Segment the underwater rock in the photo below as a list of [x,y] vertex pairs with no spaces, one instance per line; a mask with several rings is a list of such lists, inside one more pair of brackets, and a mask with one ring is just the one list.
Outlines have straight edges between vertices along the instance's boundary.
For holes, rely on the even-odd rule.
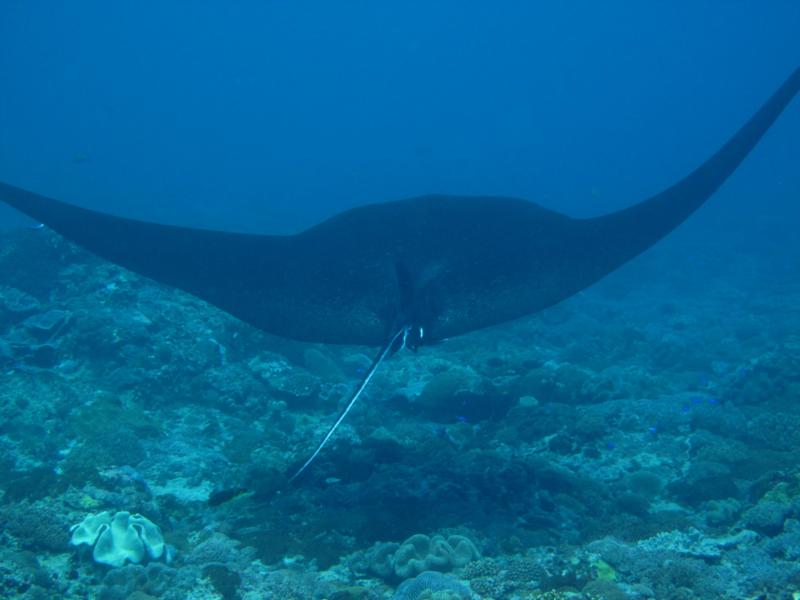
[[[729,538],[705,538],[702,532],[691,530],[687,532],[674,531],[664,532],[631,545],[608,537],[586,545],[586,549],[600,556],[621,575],[616,580],[634,584],[638,590],[649,589],[652,593],[643,597],[678,599],[733,598],[759,597],[756,593],[787,580],[785,573],[778,576],[763,559],[764,553],[754,545],[758,536],[750,530]],[[733,569],[730,559],[744,562]]]
[[670,332],[665,332],[656,339],[651,341],[648,355],[654,367],[658,369],[679,367],[684,369],[701,371],[707,369],[709,365],[704,359],[704,355],[695,348],[685,336]]
[[248,368],[274,391],[288,400],[307,402],[318,395],[320,386],[320,380],[307,371],[292,366],[284,359],[278,355],[266,352],[262,352],[248,362]]
[[[800,445],[800,415],[790,412],[766,412],[755,415],[747,421],[747,438],[749,439],[751,448],[763,447],[769,449],[787,452],[794,452]],[[794,397],[787,401],[787,406],[796,401]]]
[[14,287],[2,286],[0,289],[0,316],[11,319],[20,318],[25,315],[39,310],[40,306],[40,302],[34,297]]
[[27,327],[15,327],[8,332],[0,342],[0,361],[7,359],[16,362],[17,369],[34,371],[38,369],[48,369],[54,366],[57,362],[58,345],[60,340],[54,339],[57,335],[47,336],[34,336]]
[[117,431],[99,431],[94,434],[83,438],[84,443],[73,448],[66,456],[61,465],[64,480],[69,482],[73,485],[79,485],[87,482],[98,476],[98,471],[122,464],[129,464],[136,465],[146,457],[146,453],[138,436],[129,430],[121,429]]
[[[589,581],[581,590],[585,597],[594,598],[600,598],[604,600],[628,600],[632,597],[624,592],[616,582],[610,580],[600,579]],[[634,596],[640,598],[649,596]]]
[[64,536],[66,522],[60,514],[47,509],[46,500],[39,503],[32,503],[23,501],[18,503],[9,503],[0,510],[0,519],[3,523],[3,529],[12,534],[22,548],[33,551],[62,552],[69,548]]
[[101,600],[148,600],[152,598],[188,598],[188,589],[181,589],[181,572],[160,563],[151,563],[147,565],[132,564],[110,569],[103,578],[97,597]]
[[767,539],[764,545],[764,549],[770,556],[779,557],[794,563],[800,563],[800,520],[789,518],[784,523],[783,532],[771,538]]
[[72,313],[68,311],[57,309],[52,309],[42,313],[35,314],[23,320],[23,324],[30,333],[41,341],[50,340],[62,331],[72,318]]
[[237,572],[228,568],[224,565],[216,564],[210,564],[202,569],[202,575],[209,579],[215,591],[221,596],[223,600],[236,600],[240,598],[238,590],[242,582],[241,575]]
[[721,557],[724,549],[751,545],[758,537],[754,531],[745,529],[734,535],[716,538],[708,537],[698,530],[693,528],[685,532],[679,531],[662,532],[652,537],[638,542],[638,547],[649,552],[673,552],[685,556],[715,561]]
[[362,446],[371,451],[377,461],[382,464],[388,464],[402,460],[404,457],[404,448],[402,444],[389,430],[384,427],[377,427],[364,441]]
[[723,500],[712,500],[707,503],[705,513],[705,518],[708,523],[713,526],[731,525],[736,519],[742,508],[741,502],[731,498]]
[[46,569],[42,567],[34,554],[28,551],[17,552],[10,549],[0,553],[0,597],[5,598],[23,598],[27,600],[48,600],[55,597],[53,589],[47,590],[53,587],[53,583]]
[[[507,562],[501,559],[482,558],[474,561],[465,566],[462,573],[462,577],[469,582],[470,589],[481,597],[496,598],[502,598],[509,597],[512,591],[516,591],[517,585],[509,578],[506,570]],[[536,580],[531,580],[532,585],[536,584]]]
[[650,511],[650,498],[636,493],[625,492],[616,497],[616,505],[621,512],[642,518],[646,518]]
[[632,472],[626,477],[625,484],[631,492],[649,498],[654,498],[660,493],[663,487],[664,483],[659,475],[653,472],[644,470]]
[[198,544],[187,554],[183,558],[183,563],[203,567],[214,564],[224,565],[236,569],[243,570],[254,557],[254,550],[250,548],[242,548],[241,543],[219,532],[213,532],[209,537]]
[[425,385],[415,402],[429,410],[437,410],[453,404],[455,396],[461,392],[476,392],[481,379],[472,370],[464,367],[453,367],[445,371],[434,375]]
[[190,370],[194,372],[200,372],[226,364],[226,348],[213,338],[209,337],[201,337],[195,341],[186,351],[183,358]]
[[264,386],[262,382],[257,380],[252,373],[242,364],[234,363],[204,370],[203,378],[206,384],[201,386],[198,400],[209,406],[237,415],[253,398],[257,398],[264,395]]
[[557,363],[549,361],[543,365],[530,371],[515,381],[511,386],[511,393],[517,397],[532,396],[543,402],[554,402],[568,404],[576,404],[591,403],[597,401],[593,394],[587,394],[587,389],[591,380],[593,373],[587,369],[583,369],[569,363]]
[[744,513],[743,520],[743,524],[748,528],[768,536],[772,536],[780,533],[783,529],[785,520],[789,517],[792,512],[792,506],[786,503],[768,499],[763,499],[754,506]]
[[59,489],[59,478],[52,468],[45,466],[38,466],[25,471],[12,471],[4,474],[7,484],[4,500],[20,500],[24,499],[35,500],[46,497]]
[[45,369],[51,368],[56,365],[58,356],[57,351],[57,345],[50,343],[45,343],[41,344],[36,344],[29,346],[29,353],[23,358],[25,363],[30,366]]
[[40,344],[29,335],[17,328],[0,340],[0,364],[10,362],[16,370],[34,372],[40,369],[49,369],[57,364],[57,344],[48,342]]
[[344,375],[337,365],[328,355],[318,348],[314,347],[305,350],[303,354],[303,363],[306,369],[314,375],[327,382],[339,382],[345,379]]
[[468,423],[478,423],[483,421],[503,419],[518,398],[509,394],[505,382],[498,387],[483,378],[472,369],[451,364],[445,371],[437,372],[427,381],[419,392],[410,387],[406,387],[406,394],[411,402],[403,408],[414,414],[418,414],[420,407],[427,418],[443,423],[461,422]]
[[268,382],[275,391],[290,397],[295,400],[306,401],[314,398],[319,392],[319,380],[310,374],[297,371],[293,371],[292,373],[277,377]]
[[740,492],[730,474],[730,469],[724,465],[707,461],[699,461],[691,465],[685,476],[681,479],[671,483],[668,487],[669,492],[673,494],[678,501],[689,506],[695,506],[705,501],[723,499],[738,496]]
[[[749,460],[749,449],[742,441],[727,438],[737,429],[730,427],[724,435],[716,434],[704,429],[697,429],[692,437],[692,448],[694,459],[700,461],[734,466]],[[702,397],[694,396],[689,399],[692,413],[692,423],[698,426],[698,415],[702,415],[704,411],[696,409],[709,407]]]
[[800,343],[786,343],[774,350],[765,353],[740,366],[733,374],[729,383],[731,396],[737,403],[753,405],[784,406],[789,405],[797,395],[797,382],[800,378]]
[[608,434],[611,428],[606,420],[602,415],[592,414],[583,414],[577,418],[573,426],[572,431],[575,435],[583,441],[588,442],[596,441]]

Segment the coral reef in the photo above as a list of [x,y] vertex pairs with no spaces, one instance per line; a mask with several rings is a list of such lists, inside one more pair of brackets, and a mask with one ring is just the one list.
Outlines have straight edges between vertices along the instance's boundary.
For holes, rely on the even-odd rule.
[[[371,349],[309,345],[271,338],[186,295],[153,284],[88,256],[48,232],[32,237],[7,234],[0,258],[0,364],[4,377],[0,400],[0,596],[11,598],[88,598],[129,600],[203,598],[250,600],[262,598],[358,600],[444,598],[604,598],[609,599],[786,597],[800,590],[800,473],[797,469],[799,342],[798,288],[770,288],[764,274],[770,261],[733,272],[696,266],[665,281],[653,277],[666,259],[655,249],[648,262],[542,315],[392,357],[305,478],[288,487],[285,476],[307,456],[369,361]],[[175,560],[125,561],[147,554],[143,526],[128,521],[119,538],[143,544],[99,565],[69,546],[70,527],[90,513],[110,516],[91,527],[95,540],[111,532],[112,516],[123,507],[160,525],[164,548],[176,547]],[[756,304],[742,290],[760,287]]]
[[96,562],[119,568],[127,562],[140,563],[146,556],[152,559],[161,558],[165,553],[165,544],[160,528],[142,515],[121,511],[112,515],[107,510],[95,515],[91,513],[79,523],[70,528],[71,533],[70,544],[76,546],[87,545],[93,548],[92,556]]

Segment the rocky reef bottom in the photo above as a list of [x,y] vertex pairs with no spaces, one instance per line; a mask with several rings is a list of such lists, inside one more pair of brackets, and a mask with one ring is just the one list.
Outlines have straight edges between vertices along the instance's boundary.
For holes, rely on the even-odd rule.
[[285,476],[307,459],[376,349],[303,344],[268,336],[193,298],[95,259],[47,231],[3,232],[0,263],[0,598],[192,599],[405,600],[440,599],[790,599],[800,596],[800,262],[783,248],[758,249],[684,234],[664,243],[598,285],[543,314],[391,357],[313,467],[291,485]]

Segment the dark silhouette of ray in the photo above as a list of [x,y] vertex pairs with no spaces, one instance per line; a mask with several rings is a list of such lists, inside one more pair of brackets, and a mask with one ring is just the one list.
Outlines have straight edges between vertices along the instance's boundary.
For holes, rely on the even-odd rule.
[[653,197],[624,210],[592,219],[573,219],[524,200],[501,197],[426,196],[348,210],[301,233],[289,236],[251,235],[168,226],[121,218],[71,205],[5,184],[0,184],[0,199],[101,257],[160,282],[180,288],[267,332],[298,340],[382,346],[366,377],[315,451],[291,479],[298,476],[312,462],[362,392],[381,361],[400,346],[414,347],[527,315],[557,303],[586,288],[660,240],[700,207],[737,168],[800,89],[799,68],[722,148],[687,177]]
[[401,320],[424,328],[424,341],[435,341],[533,313],[558,302],[582,290],[654,244],[682,222],[715,192],[746,156],[798,91],[800,76],[799,68],[721,149],[690,175],[656,196],[618,212],[593,219],[573,219],[524,200],[499,197],[428,196],[360,207],[340,214],[294,236],[249,235],[169,226],[116,217],[64,203],[5,184],[0,184],[0,199],[101,257],[163,283],[183,289],[268,332],[297,340],[380,345],[395,333]]

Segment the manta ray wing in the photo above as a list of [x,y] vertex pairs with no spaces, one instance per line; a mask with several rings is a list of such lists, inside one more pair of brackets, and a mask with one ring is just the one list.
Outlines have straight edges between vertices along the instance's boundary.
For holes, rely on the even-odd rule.
[[[624,210],[593,219],[573,219],[524,200],[500,197],[428,196],[360,207],[341,213],[299,234],[288,236],[250,235],[161,225],[112,216],[50,199],[6,184],[0,184],[0,199],[101,257],[160,282],[188,292],[267,332],[304,341],[381,345],[398,330],[398,319],[410,318],[414,327],[424,328],[425,341],[435,341],[530,314],[557,303],[597,281],[660,240],[707,200],[748,154],[800,89],[800,72],[798,68],[724,147],[686,178],[652,198]],[[414,305],[409,313],[409,290],[413,290]]]

